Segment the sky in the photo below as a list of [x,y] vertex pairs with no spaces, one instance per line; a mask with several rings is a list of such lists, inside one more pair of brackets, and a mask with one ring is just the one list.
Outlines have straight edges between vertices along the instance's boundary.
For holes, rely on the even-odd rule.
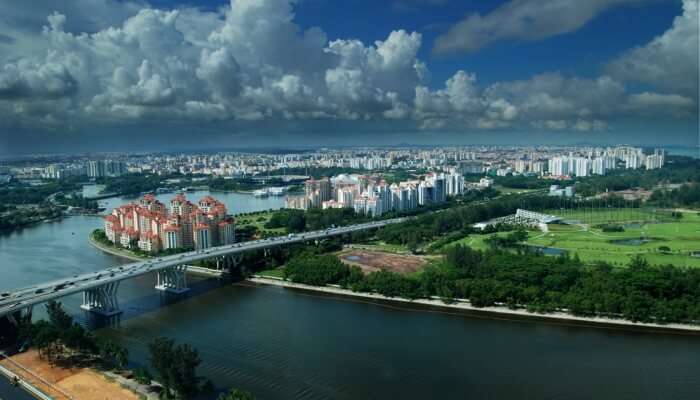
[[229,0],[34,0],[30,1],[0,0],[0,155],[59,152],[200,150],[270,147],[475,144],[577,144],[698,145],[698,0]]

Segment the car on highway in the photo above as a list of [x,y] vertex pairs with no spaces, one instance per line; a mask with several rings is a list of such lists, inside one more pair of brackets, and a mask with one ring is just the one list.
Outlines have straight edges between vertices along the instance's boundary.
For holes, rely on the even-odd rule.
[[37,289],[34,293],[35,294],[42,294],[44,291],[44,289],[40,288],[41,289]]

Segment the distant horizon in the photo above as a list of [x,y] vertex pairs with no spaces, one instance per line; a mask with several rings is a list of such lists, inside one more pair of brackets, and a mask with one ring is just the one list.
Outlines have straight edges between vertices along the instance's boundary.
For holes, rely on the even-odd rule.
[[508,148],[549,147],[553,148],[574,147],[614,147],[625,146],[642,148],[647,150],[659,148],[665,150],[669,155],[686,156],[694,158],[700,158],[700,145],[665,145],[653,144],[609,143],[600,144],[592,143],[550,144],[534,144],[526,145],[481,143],[473,144],[417,144],[401,143],[403,144],[370,146],[364,145],[330,145],[313,147],[301,145],[297,146],[258,146],[231,148],[149,150],[115,151],[91,151],[72,153],[57,152],[53,153],[29,153],[10,155],[0,155],[0,160],[5,161],[24,160],[34,158],[105,156],[112,155],[153,154],[199,154],[234,153],[238,152],[245,153],[263,153],[267,151],[282,154],[286,151],[290,153],[312,152],[324,149],[336,150],[341,149],[386,149],[409,148],[491,147]]

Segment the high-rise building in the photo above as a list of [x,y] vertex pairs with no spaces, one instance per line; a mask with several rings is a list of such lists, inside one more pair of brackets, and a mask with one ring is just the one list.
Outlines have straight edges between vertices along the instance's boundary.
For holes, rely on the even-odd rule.
[[592,174],[595,175],[605,175],[606,173],[606,165],[605,158],[601,157],[592,160],[591,165]]
[[663,167],[664,163],[664,154],[663,150],[656,149],[654,154],[646,156],[644,164],[647,170],[651,169],[655,169]]
[[625,163],[625,168],[628,169],[637,169],[641,167],[642,161],[641,156],[637,153],[627,153],[623,158],[623,159]]
[[516,160],[514,164],[514,169],[516,173],[522,174],[528,171],[530,166],[528,161],[524,160]]
[[468,161],[461,161],[458,165],[458,172],[465,174],[481,174],[483,171],[483,161],[470,160]]
[[88,162],[87,175],[91,178],[97,178],[106,176],[105,164],[103,160],[92,160]]
[[575,157],[570,159],[571,163],[570,162],[571,167],[569,172],[574,175],[580,177],[584,177],[589,176],[590,166],[590,161],[588,158],[580,157]]
[[446,194],[452,196],[461,195],[464,191],[464,179],[463,175],[454,173],[446,176],[446,180],[447,184],[446,189]]
[[209,226],[203,223],[199,223],[201,224],[196,225],[194,229],[194,239],[195,249],[198,250],[206,249],[211,247],[211,231]]
[[552,176],[568,176],[570,173],[569,165],[569,161],[568,157],[555,157],[549,160],[548,165],[548,170]]
[[423,181],[419,185],[417,189],[418,195],[418,205],[424,205],[429,204],[432,200],[432,188],[427,182]]
[[198,206],[186,200],[183,194],[179,194],[171,200],[169,213],[164,204],[151,195],[146,195],[137,203],[132,203],[115,208],[109,216],[105,217],[105,231],[109,240],[115,243],[120,243],[125,246],[130,246],[134,240],[138,240],[138,247],[145,251],[153,252],[160,249],[183,248],[191,248],[202,249],[214,246],[230,244],[235,241],[235,223],[233,219],[227,216],[224,204],[209,196],[202,198]]
[[320,208],[323,202],[327,201],[332,199],[332,187],[330,179],[325,177],[319,180],[311,178],[305,182],[305,196],[307,199],[307,206],[310,208]]

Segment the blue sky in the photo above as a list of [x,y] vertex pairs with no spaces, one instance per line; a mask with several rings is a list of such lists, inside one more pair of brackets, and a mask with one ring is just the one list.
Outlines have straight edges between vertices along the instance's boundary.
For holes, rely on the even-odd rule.
[[422,143],[577,143],[581,142],[698,145],[698,0],[523,0],[477,1],[435,0],[340,1],[330,0],[134,1],[94,0],[17,2],[0,0],[0,149],[2,153],[110,148],[147,150],[180,147],[303,145]]

